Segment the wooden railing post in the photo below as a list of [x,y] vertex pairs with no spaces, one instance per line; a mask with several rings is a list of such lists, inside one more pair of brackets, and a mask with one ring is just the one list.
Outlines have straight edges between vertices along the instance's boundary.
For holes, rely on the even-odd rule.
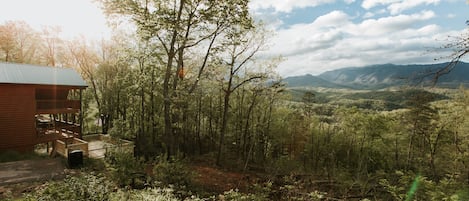
[[80,93],[79,98],[80,99],[79,102],[79,110],[80,108],[79,113],[79,138],[82,139],[83,125],[83,118],[82,97],[82,89],[79,89]]

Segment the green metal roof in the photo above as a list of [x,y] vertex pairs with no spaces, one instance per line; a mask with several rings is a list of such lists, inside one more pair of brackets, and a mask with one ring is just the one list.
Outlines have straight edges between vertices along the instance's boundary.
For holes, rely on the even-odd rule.
[[86,83],[81,77],[75,70],[71,68],[53,67],[49,67],[33,65],[26,64],[8,63],[0,62],[0,83],[21,84],[51,85],[70,86],[87,87]]

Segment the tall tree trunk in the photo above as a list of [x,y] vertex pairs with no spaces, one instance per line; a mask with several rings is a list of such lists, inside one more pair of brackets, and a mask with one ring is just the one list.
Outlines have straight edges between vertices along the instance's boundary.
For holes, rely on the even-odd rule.
[[[172,99],[170,91],[170,80],[172,73],[173,63],[176,53],[175,43],[176,43],[178,35],[178,28],[174,27],[170,44],[169,46],[170,48],[168,52],[168,59],[165,72],[163,84],[163,107],[165,130],[164,128],[165,138],[165,143],[167,147],[167,154],[168,160],[172,154],[175,154],[176,150],[176,143],[175,138],[172,127],[171,111]],[[176,21],[179,22],[181,19],[183,8],[185,4],[185,0],[180,0],[180,3]]]
[[411,131],[411,135],[409,141],[408,147],[408,151],[406,165],[406,169],[407,171],[410,167],[410,164],[412,160],[413,156],[413,143],[415,134],[416,124],[415,122],[414,125],[412,132]]
[[153,67],[151,73],[151,82],[150,99],[151,109],[150,114],[151,124],[151,128],[152,144],[155,144],[156,142],[156,134],[155,129],[156,125],[155,114],[155,108],[156,110],[155,103],[155,94],[154,96],[155,90],[155,67]]
[[[434,180],[438,176],[436,171],[435,158],[437,151],[438,144],[441,136],[441,132],[443,131],[438,131],[438,133],[435,140],[430,146],[431,150],[430,151],[430,167],[432,172],[433,178]],[[430,139],[429,140],[430,142]]]
[[229,89],[231,88],[231,82],[229,82],[228,86],[228,90],[225,91],[224,100],[223,112],[222,119],[222,123],[220,131],[220,136],[218,148],[216,164],[219,165],[221,165],[221,160],[223,151],[224,143],[224,139],[227,126],[228,118],[229,107],[229,103],[231,92]]
[[248,109],[245,121],[244,132],[243,136],[244,144],[245,145],[243,148],[243,155],[246,160],[249,156],[249,153],[247,152],[251,152],[251,148],[249,148],[249,145],[253,143],[252,141],[247,141],[248,138],[251,139],[250,135],[249,129],[250,117],[256,102],[257,93],[256,92],[253,96],[253,99]]
[[395,142],[394,146],[395,152],[394,150],[395,154],[394,152],[395,165],[395,168],[398,169],[400,168],[399,157],[399,149],[398,147],[399,143],[397,133],[395,136]]
[[198,99],[197,100],[197,107],[196,124],[196,130],[197,140],[199,155],[202,155],[203,151],[202,141],[200,133],[201,133],[201,125],[202,101],[202,96],[199,95]]

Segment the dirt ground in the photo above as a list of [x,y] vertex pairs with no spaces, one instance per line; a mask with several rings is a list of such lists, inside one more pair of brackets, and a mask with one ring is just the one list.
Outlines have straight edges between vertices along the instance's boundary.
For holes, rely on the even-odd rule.
[[194,182],[200,186],[202,186],[207,190],[219,193],[222,193],[231,189],[238,189],[243,192],[246,192],[253,181],[250,181],[256,178],[255,176],[249,174],[245,174],[237,172],[222,170],[215,167],[199,165],[193,165],[192,168],[195,174]]
[[36,186],[41,183],[47,181],[55,179],[59,179],[64,178],[67,171],[64,159],[60,158],[49,158],[45,159],[38,159],[18,161],[12,162],[0,163],[0,199],[5,196],[9,193],[22,193],[31,191],[32,186]]

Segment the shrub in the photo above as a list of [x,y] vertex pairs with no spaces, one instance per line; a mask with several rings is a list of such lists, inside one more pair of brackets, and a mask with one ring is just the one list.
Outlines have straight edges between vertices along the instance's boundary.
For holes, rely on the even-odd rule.
[[133,139],[135,136],[136,131],[131,129],[125,120],[121,119],[117,119],[113,121],[113,127],[109,129],[108,133],[113,137],[117,138],[118,139]]
[[161,182],[166,185],[175,185],[179,187],[186,186],[190,185],[191,183],[192,178],[192,174],[189,170],[186,165],[183,161],[177,160],[169,161],[164,159],[160,159],[159,161],[154,167],[153,171],[155,175],[155,179],[160,182]]
[[180,198],[176,196],[174,190],[170,188],[158,188],[152,187],[154,188],[148,188],[141,190],[129,190],[127,191],[123,190],[119,190],[111,195],[109,200],[116,201],[127,200],[150,201],[177,201],[181,200],[188,201],[202,201],[215,200],[215,198],[213,197],[205,199],[206,198],[199,198],[196,196],[191,196],[184,198]]
[[291,159],[287,156],[282,156],[271,162],[267,169],[271,174],[278,175],[287,175],[293,172],[295,172],[299,171],[302,166],[301,162],[300,161]]
[[25,200],[30,201],[56,201],[68,200],[85,201],[99,201],[108,200],[110,194],[114,188],[112,182],[108,181],[104,176],[100,175],[86,174],[88,175],[81,175],[77,177],[67,176],[64,180],[60,182],[56,182],[48,183],[41,188],[34,192],[26,196]]
[[424,176],[410,172],[396,171],[392,177],[380,180],[379,183],[391,197],[394,200],[464,200],[468,200],[469,197],[467,189],[468,189],[467,185],[460,183],[456,181],[451,178],[445,178],[439,181],[434,181]]
[[147,188],[149,189],[139,190],[132,190],[126,191],[120,190],[115,193],[112,194],[110,200],[116,201],[127,200],[151,201],[176,201],[178,200],[174,194],[172,189],[166,188],[162,189],[158,188]]
[[122,187],[126,186],[130,186],[134,188],[143,188],[143,186],[146,182],[146,179],[144,171],[144,165],[143,160],[134,157],[132,153],[121,149],[111,149],[106,152],[105,161],[110,171],[114,181],[116,181],[118,185]]
[[240,192],[236,189],[237,190],[232,190],[225,192],[224,193],[224,194],[219,196],[220,201],[221,200],[232,201],[260,201],[269,200],[266,196],[265,194],[248,194]]

